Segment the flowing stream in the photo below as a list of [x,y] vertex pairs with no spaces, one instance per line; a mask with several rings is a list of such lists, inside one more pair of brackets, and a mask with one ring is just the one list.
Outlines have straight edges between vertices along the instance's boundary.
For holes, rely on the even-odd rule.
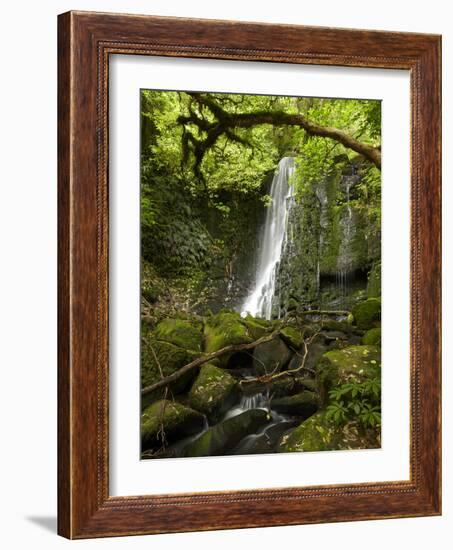
[[249,313],[254,316],[271,320],[278,266],[287,240],[287,222],[293,196],[293,187],[289,184],[289,180],[294,171],[294,159],[290,157],[284,157],[280,161],[272,182],[270,193],[271,203],[267,210],[263,228],[256,275],[254,287],[246,299],[242,307],[242,314]]

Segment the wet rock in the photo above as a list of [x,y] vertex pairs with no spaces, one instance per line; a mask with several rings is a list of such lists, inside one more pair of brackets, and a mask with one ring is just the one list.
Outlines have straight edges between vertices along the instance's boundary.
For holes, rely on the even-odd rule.
[[272,399],[271,405],[272,409],[279,413],[280,413],[303,417],[307,418],[316,412],[319,407],[319,400],[317,394],[311,391],[304,391],[294,395]]
[[280,338],[277,337],[272,340],[258,345],[254,350],[253,355],[253,363],[255,372],[259,375],[274,373],[276,373],[283,369],[288,363],[293,355],[286,345]]
[[177,402],[166,400],[160,400],[146,407],[141,416],[141,441],[143,450],[153,447],[162,447],[169,442],[174,441],[178,438],[187,436],[201,430],[205,423],[205,417],[200,413]]
[[282,436],[297,425],[297,421],[288,420],[273,424],[263,430],[262,433],[250,435],[244,438],[232,452],[231,454],[238,455],[247,455],[254,454],[273,453]]
[[[307,356],[304,365],[307,369],[312,370],[314,369],[316,364],[322,355],[328,350],[328,346],[321,334],[309,346]],[[303,353],[299,353],[294,355],[289,364],[287,370],[292,370],[300,367],[303,360]]]
[[188,397],[188,401],[193,408],[205,414],[211,419],[217,418],[231,402],[234,397],[234,391],[237,385],[236,381],[230,374],[219,368],[211,364],[204,364],[201,368],[199,373],[190,390]]
[[259,428],[269,420],[267,411],[259,409],[253,409],[243,412],[243,413],[223,421],[204,432],[201,436],[191,443],[183,450],[182,455],[186,457],[211,456],[228,454],[245,436],[255,433]]

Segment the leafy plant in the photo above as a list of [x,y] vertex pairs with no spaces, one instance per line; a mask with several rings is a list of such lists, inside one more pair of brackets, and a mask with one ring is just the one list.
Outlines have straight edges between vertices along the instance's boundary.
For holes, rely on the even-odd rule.
[[380,403],[381,387],[381,383],[378,377],[361,382],[349,382],[331,390],[329,394],[331,402],[326,411],[327,419],[331,421],[338,426],[346,424],[349,421],[356,420],[365,428],[373,428],[381,425],[381,407]]

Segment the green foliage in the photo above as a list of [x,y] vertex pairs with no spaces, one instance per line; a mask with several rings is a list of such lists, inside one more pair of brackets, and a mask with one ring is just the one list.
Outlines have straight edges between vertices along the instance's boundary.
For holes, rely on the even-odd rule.
[[[302,115],[314,123],[337,128],[375,147],[380,141],[380,101],[204,93],[197,94],[181,92],[142,90],[141,96],[141,243],[142,257],[169,286],[165,292],[155,286],[144,290],[145,298],[156,307],[177,287],[185,289],[189,298],[186,305],[179,300],[178,305],[184,309],[195,303],[207,304],[217,291],[223,278],[231,277],[239,260],[248,254],[265,210],[270,204],[268,185],[280,158],[290,155],[295,157],[296,171],[292,182],[295,187],[297,203],[308,213],[301,222],[300,233],[306,253],[304,264],[297,266],[301,289],[309,302],[316,298],[318,290],[315,278],[318,267],[331,274],[336,270],[341,238],[339,230],[341,217],[346,210],[346,198],[338,177],[353,164],[357,164],[360,177],[349,202],[360,229],[360,236],[357,240],[357,263],[369,270],[371,262],[380,257],[380,250],[370,250],[371,243],[379,242],[380,206],[380,173],[374,165],[357,158],[357,154],[332,139],[310,136],[301,127],[270,124],[235,127],[220,133],[212,143],[200,148],[207,138],[209,125],[221,121],[219,113],[235,114],[280,113]],[[320,186],[325,186],[329,202],[328,211],[320,215]],[[319,245],[322,226],[330,227],[322,245]]]
[[364,428],[373,428],[381,425],[381,416],[380,400],[381,392],[381,383],[379,378],[372,378],[362,382],[354,381],[343,384],[329,391],[330,404],[326,408],[326,418],[338,426],[344,425],[348,422],[355,420],[359,422]]

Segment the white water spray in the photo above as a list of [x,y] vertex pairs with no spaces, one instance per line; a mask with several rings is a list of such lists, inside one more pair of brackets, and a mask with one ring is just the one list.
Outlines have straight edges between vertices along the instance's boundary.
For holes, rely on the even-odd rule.
[[278,266],[286,243],[287,235],[288,216],[292,201],[293,187],[289,185],[289,180],[294,171],[294,159],[290,157],[284,157],[280,161],[271,186],[270,194],[272,201],[267,211],[262,234],[262,238],[255,283],[254,287],[242,306],[242,315],[249,313],[254,316],[271,320]]

